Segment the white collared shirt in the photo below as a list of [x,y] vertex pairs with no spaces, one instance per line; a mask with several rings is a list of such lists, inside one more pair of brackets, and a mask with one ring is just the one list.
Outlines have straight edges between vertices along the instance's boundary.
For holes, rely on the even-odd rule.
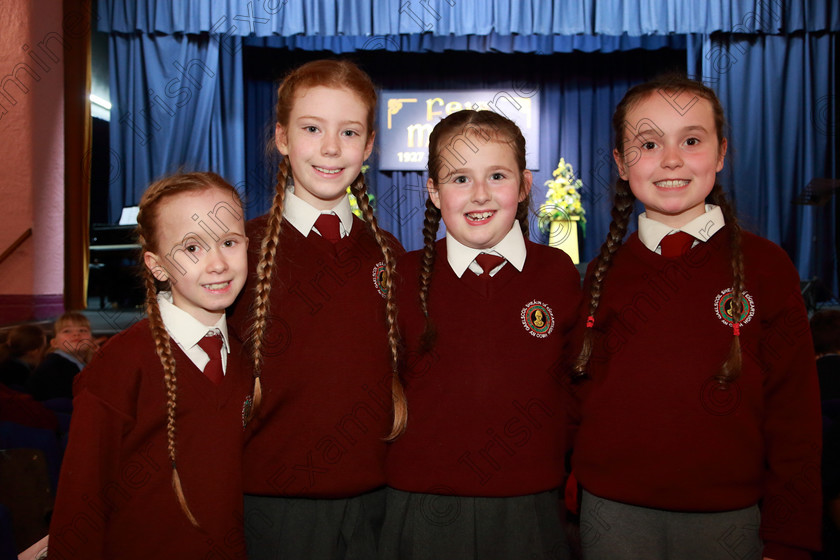
[[521,272],[526,259],[526,248],[524,238],[518,220],[515,220],[510,232],[495,246],[489,249],[476,249],[463,245],[447,232],[446,236],[447,258],[449,264],[456,276],[460,279],[468,268],[477,275],[481,275],[483,271],[474,259],[481,253],[497,254],[507,260],[489,272],[490,276],[494,276],[508,262]]
[[640,241],[651,251],[661,254],[660,243],[664,237],[678,231],[682,231],[694,237],[693,247],[701,242],[705,242],[726,225],[722,211],[717,205],[705,204],[705,213],[689,222],[680,228],[674,228],[646,216],[644,212],[638,216],[638,233]]
[[339,230],[342,238],[350,233],[353,222],[353,214],[350,206],[349,195],[344,196],[335,207],[328,211],[320,211],[304,200],[294,195],[294,187],[288,187],[285,195],[283,213],[284,218],[304,236],[308,236],[313,229],[316,221],[321,213],[334,214],[339,218],[340,224]]
[[223,341],[222,364],[223,373],[226,372],[227,355],[230,351],[226,318],[224,313],[214,325],[204,325],[190,314],[176,306],[172,301],[171,292],[164,291],[157,294],[157,300],[164,325],[171,338],[183,351],[199,370],[203,371],[209,360],[208,354],[197,344],[210,330],[215,330],[220,333]]

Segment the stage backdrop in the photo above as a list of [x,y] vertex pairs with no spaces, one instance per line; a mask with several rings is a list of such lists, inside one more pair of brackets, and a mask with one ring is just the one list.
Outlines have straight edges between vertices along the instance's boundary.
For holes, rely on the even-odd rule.
[[[490,62],[491,55],[522,56],[531,72],[526,78],[540,87],[540,174],[553,168],[561,156],[573,164],[583,182],[588,224],[581,258],[590,259],[608,229],[608,188],[612,178],[608,119],[626,86],[646,78],[649,71],[683,67],[718,90],[730,120],[731,151],[725,172],[726,182],[750,228],[784,246],[805,279],[820,275],[836,290],[836,259],[816,253],[815,247],[834,245],[838,196],[823,206],[797,206],[798,194],[815,178],[836,178],[837,128],[836,61],[840,8],[833,0],[730,0],[714,3],[674,0],[652,3],[640,0],[586,0],[574,3],[533,0],[442,0],[436,3],[399,0],[321,1],[188,0],[177,2],[98,0],[97,29],[111,34],[111,144],[124,169],[111,183],[111,220],[122,206],[135,204],[147,182],[178,167],[214,168],[242,187],[248,196],[250,215],[262,211],[272,182],[260,161],[273,102],[268,85],[286,68],[311,56],[349,52],[386,89],[473,88],[512,88],[522,68]],[[417,246],[417,218],[411,197],[422,197],[421,171],[379,171],[374,159],[370,182],[378,196],[380,217],[409,248]],[[425,63],[413,57],[434,59],[442,75],[433,83],[414,80]],[[387,72],[376,69],[376,55],[395,56]],[[662,51],[678,57],[676,65],[653,58]],[[465,62],[453,56],[472,53],[482,57]],[[256,52],[271,51],[270,62]],[[243,142],[243,120],[250,124]],[[268,66],[255,73],[252,64]]]

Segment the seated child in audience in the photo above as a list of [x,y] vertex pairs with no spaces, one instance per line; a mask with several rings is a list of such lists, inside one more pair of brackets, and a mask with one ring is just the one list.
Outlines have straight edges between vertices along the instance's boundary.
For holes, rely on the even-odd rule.
[[54,336],[50,341],[50,351],[33,373],[30,382],[30,388],[34,397],[39,400],[45,400],[57,398],[72,398],[73,380],[90,359],[100,346],[92,337],[89,319],[80,313],[71,311],[63,314],[55,321]]

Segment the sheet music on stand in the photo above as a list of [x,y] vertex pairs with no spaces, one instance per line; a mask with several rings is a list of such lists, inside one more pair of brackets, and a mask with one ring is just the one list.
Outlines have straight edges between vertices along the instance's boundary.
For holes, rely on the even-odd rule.
[[[840,180],[829,178],[815,178],[808,183],[793,203],[799,205],[818,207],[826,206],[840,189]],[[819,302],[838,298],[832,291],[832,287],[824,282],[818,272],[807,281],[801,283],[801,292],[809,312],[816,310]],[[840,232],[835,231],[835,239],[831,240],[834,250],[832,256],[835,264],[838,268],[832,272],[840,278],[840,264],[837,252],[838,241],[836,237]],[[812,245],[815,252],[814,265],[818,271],[822,263],[820,259],[821,244],[817,242],[817,237],[815,232]],[[819,215],[815,219],[814,232],[820,231]]]

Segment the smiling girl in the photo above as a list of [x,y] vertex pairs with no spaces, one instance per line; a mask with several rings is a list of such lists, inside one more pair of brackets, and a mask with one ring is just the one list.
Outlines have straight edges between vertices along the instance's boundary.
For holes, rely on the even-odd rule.
[[[250,283],[230,320],[243,338],[250,338],[250,350],[259,389],[256,420],[244,454],[245,519],[249,558],[339,559],[344,558],[376,558],[376,539],[383,515],[385,438],[406,420],[401,388],[396,377],[396,312],[391,285],[395,257],[403,252],[397,240],[379,228],[368,199],[362,165],[373,149],[376,93],[370,78],[351,62],[319,59],[293,70],[278,88],[274,144],[280,155],[275,196],[268,214],[247,224],[252,250],[249,256]],[[364,221],[353,216],[347,192],[348,185],[358,201]]]
[[[387,463],[388,497],[381,547],[381,559],[567,558],[569,554],[561,524],[557,489],[563,480],[568,401],[563,385],[563,364],[568,362],[568,332],[574,324],[579,296],[579,275],[565,252],[527,240],[528,216],[532,175],[525,167],[525,140],[515,123],[491,111],[458,111],[439,122],[430,135],[428,194],[424,227],[425,249],[407,254],[399,263],[398,299],[400,310],[400,331],[405,345],[403,377],[410,413],[405,433],[390,446]],[[441,218],[446,226],[446,239],[435,240]]]
[[[585,335],[576,371],[583,381],[580,425],[573,454],[573,471],[583,488],[581,531],[585,558],[613,560],[687,558],[707,560],[753,559],[804,560],[820,545],[820,414],[817,380],[806,311],[800,294],[798,273],[781,247],[742,230],[715,174],[723,168],[727,147],[723,110],[715,93],[703,84],[674,75],[629,89],[613,116],[616,147],[613,153],[618,170],[610,233],[586,276]],[[645,206],[636,232],[623,241],[636,199]]]
[[[241,492],[241,451],[243,443],[243,411],[250,403],[252,380],[245,363],[240,363],[241,345],[228,335],[225,312],[246,282],[247,263],[243,208],[236,190],[215,173],[192,173],[170,176],[151,185],[140,200],[137,228],[147,295],[147,317],[111,339],[78,376],[74,388],[74,411],[50,528],[49,558],[130,559],[219,557],[244,558]],[[207,229],[195,227],[197,218]]]

